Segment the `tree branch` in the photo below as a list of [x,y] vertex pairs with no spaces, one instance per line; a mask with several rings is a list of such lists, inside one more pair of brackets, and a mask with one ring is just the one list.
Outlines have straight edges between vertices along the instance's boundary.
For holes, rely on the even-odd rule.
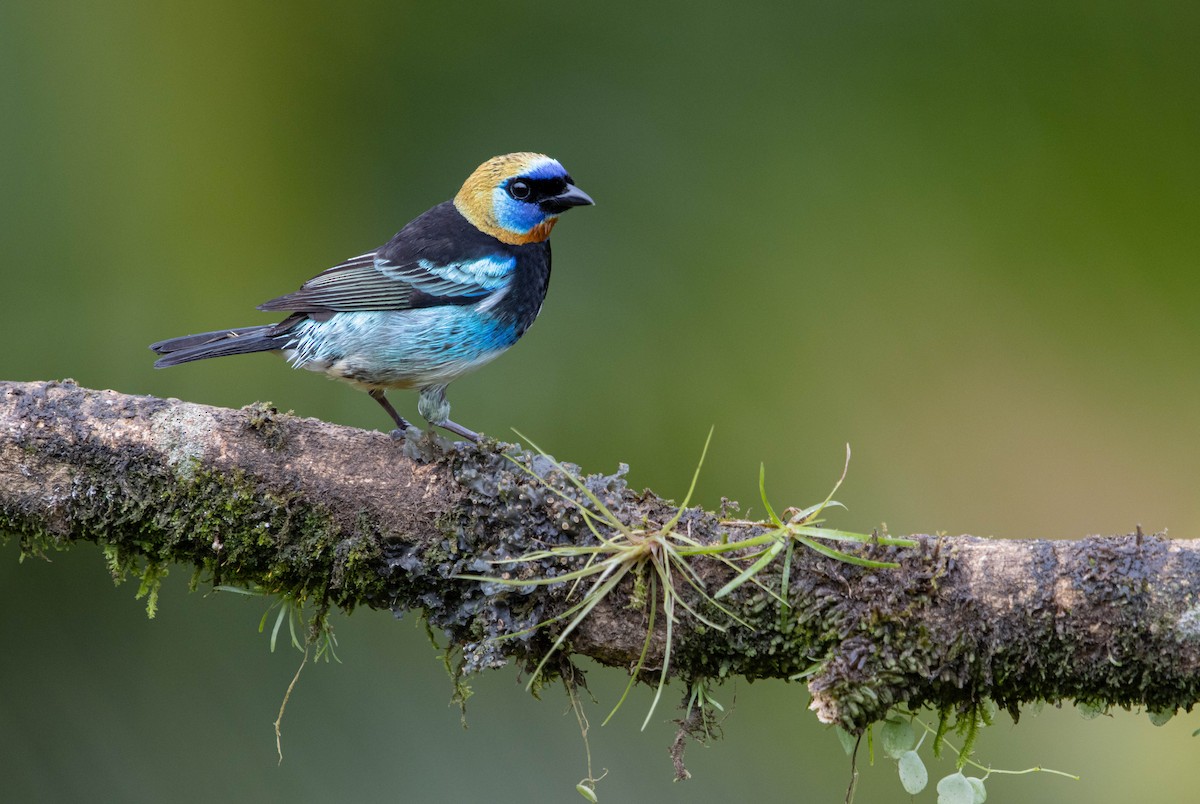
[[[405,440],[278,413],[262,404],[235,410],[81,388],[67,383],[0,383],[0,530],[18,535],[23,553],[36,554],[86,540],[101,545],[116,571],[190,564],[205,582],[247,584],[322,604],[422,611],[461,648],[466,672],[516,659],[530,666],[543,656],[563,621],[505,640],[569,609],[568,584],[517,587],[460,579],[463,574],[546,578],[582,567],[581,559],[553,555],[537,561],[496,564],[550,546],[596,542],[573,499],[581,496],[553,462],[506,444],[452,445],[427,434]],[[858,731],[899,704],[971,711],[988,697],[1015,713],[1023,701],[1067,699],[1156,710],[1191,709],[1200,690],[1200,557],[1194,543],[1138,534],[1071,541],[1013,541],[917,536],[915,548],[861,545],[861,557],[899,562],[897,569],[870,569],[831,559],[796,544],[788,571],[788,613],[768,591],[782,589],[783,560],[776,561],[720,602],[751,627],[712,628],[677,610],[670,670],[685,678],[788,678],[804,673],[819,718]],[[629,574],[570,635],[567,651],[627,669],[637,665],[645,643],[649,612]],[[586,485],[622,522],[661,525],[677,513],[673,504],[649,492],[632,493],[619,474],[587,476]],[[743,540],[764,533],[762,526],[722,521],[715,513],[689,508],[676,527],[701,544]],[[736,575],[728,564],[700,556],[689,561],[711,594]],[[657,672],[664,659],[666,641],[661,608],[643,666]],[[680,580],[678,598],[713,620],[728,622],[705,598]]]

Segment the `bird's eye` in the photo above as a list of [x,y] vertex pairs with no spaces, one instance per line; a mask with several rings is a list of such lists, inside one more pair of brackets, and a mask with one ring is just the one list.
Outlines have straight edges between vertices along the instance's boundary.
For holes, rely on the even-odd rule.
[[531,193],[531,189],[528,183],[518,180],[509,184],[508,189],[509,194],[515,199],[520,200],[525,200],[529,198]]

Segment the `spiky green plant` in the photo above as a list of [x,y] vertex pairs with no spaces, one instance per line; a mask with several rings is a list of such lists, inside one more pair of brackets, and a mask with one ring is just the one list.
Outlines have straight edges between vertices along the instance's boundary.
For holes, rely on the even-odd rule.
[[[328,661],[332,659],[340,663],[336,653],[337,640],[328,616],[329,612],[328,604],[318,605],[311,615],[307,615],[305,609],[308,602],[305,598],[290,594],[283,594],[274,599],[263,614],[258,627],[259,633],[264,632],[272,611],[277,611],[270,635],[270,650],[274,653],[284,621],[288,624],[289,636],[292,647],[301,652],[307,652],[312,646],[316,647],[315,659]],[[244,587],[231,585],[214,586],[214,591],[227,592],[254,597],[272,598],[273,593],[259,586]],[[307,633],[302,640],[297,627],[302,631],[306,629]]]
[[573,598],[580,582],[591,581],[581,598],[561,613],[521,631],[505,635],[501,639],[518,637],[560,621],[568,621],[533,671],[527,688],[533,687],[546,664],[593,609],[627,577],[634,577],[636,587],[649,589],[646,598],[649,609],[646,636],[639,659],[622,696],[604,723],[619,709],[642,670],[653,638],[659,603],[664,617],[665,639],[663,661],[655,696],[641,728],[648,724],[668,678],[674,628],[678,621],[677,606],[708,626],[723,631],[728,627],[687,602],[677,591],[677,578],[681,578],[697,592],[702,600],[730,621],[750,626],[712,598],[705,590],[703,581],[687,560],[695,555],[712,555],[736,547],[702,544],[677,527],[690,502],[712,437],[711,430],[685,498],[673,516],[659,527],[632,527],[621,520],[577,477],[530,440],[521,436],[582,494],[583,501],[556,488],[515,458],[508,457],[515,465],[578,510],[597,543],[582,545],[560,545],[492,563],[515,564],[567,557],[587,559],[580,569],[550,578],[516,579],[469,575],[457,576],[464,579],[522,587],[572,583],[567,599]]
[[767,528],[758,536],[736,542],[737,548],[752,548],[752,552],[741,558],[751,563],[714,595],[714,599],[721,599],[758,574],[784,552],[784,562],[781,573],[781,618],[788,617],[787,589],[789,585],[792,554],[797,543],[820,554],[836,560],[870,568],[897,568],[896,562],[872,560],[825,545],[822,541],[845,542],[906,547],[915,546],[916,542],[910,539],[859,533],[821,527],[824,521],[820,516],[828,507],[845,507],[832,498],[845,480],[851,454],[848,444],[843,472],[825,499],[818,504],[802,509],[789,507],[783,513],[790,517],[785,521],[777,515],[765,493],[765,467],[760,464],[759,483],[760,497],[768,518],[764,521],[736,520],[723,520],[723,524]]
[[[583,498],[567,494],[511,455],[508,460],[577,510],[596,543],[559,545],[492,563],[509,565],[565,558],[586,559],[581,568],[555,577],[523,578],[458,575],[463,579],[519,587],[547,586],[570,582],[567,599],[572,600],[581,582],[590,584],[580,598],[559,614],[499,639],[515,638],[565,620],[566,624],[533,670],[527,688],[534,688],[546,664],[593,609],[627,577],[634,579],[635,598],[649,603],[647,629],[643,647],[625,690],[604,723],[621,707],[644,667],[655,630],[657,613],[660,606],[664,620],[663,661],[654,698],[641,728],[649,723],[669,676],[673,634],[681,609],[711,628],[725,632],[734,622],[750,629],[750,625],[718,601],[745,583],[753,583],[779,602],[784,617],[788,616],[787,587],[793,546],[797,543],[834,559],[870,567],[895,567],[893,563],[869,560],[822,544],[816,539],[911,546],[913,541],[819,528],[823,509],[841,505],[831,499],[845,476],[845,468],[833,491],[820,504],[804,509],[786,509],[790,517],[785,523],[773,510],[766,498],[764,472],[760,469],[760,491],[769,519],[765,522],[731,521],[726,523],[767,529],[751,538],[704,544],[677,527],[691,500],[712,436],[711,429],[683,502],[671,518],[659,527],[633,526],[623,521],[578,477],[527,438],[517,433],[567,479]],[[699,555],[720,561],[737,575],[716,594],[711,596],[690,561]],[[756,577],[781,554],[785,553],[781,592],[768,588]],[[677,589],[680,577],[697,593],[704,606],[690,605]]]

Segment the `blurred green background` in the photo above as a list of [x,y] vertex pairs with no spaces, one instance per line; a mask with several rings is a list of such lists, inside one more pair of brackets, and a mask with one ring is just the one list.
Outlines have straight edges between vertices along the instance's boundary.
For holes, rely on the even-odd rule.
[[[752,504],[760,461],[778,506],[819,500],[839,474],[845,442],[855,450],[836,523],[847,528],[1055,538],[1169,528],[1176,538],[1200,534],[1200,279],[1200,48],[1200,4],[1185,3],[543,3],[0,3],[1,379],[73,378],[85,385],[236,407],[264,398],[302,415],[381,430],[388,422],[368,396],[260,355],[155,372],[146,344],[168,336],[271,320],[252,308],[338,261],[380,244],[410,218],[451,195],[475,165],[495,153],[536,149],[559,157],[598,206],[569,214],[555,232],[555,277],[540,322],[511,354],[452,387],[456,420],[500,437],[516,426],[557,455],[603,471],[628,461],[632,484],[680,497],[710,425],[717,430],[697,499],[712,508],[723,494]],[[416,621],[365,610],[335,619],[344,664],[307,668],[284,720],[285,761],[277,768],[271,723],[299,658],[256,633],[262,601],[187,593],[185,569],[169,578],[157,620],[148,621],[131,584],[114,590],[94,548],[21,563],[11,542],[0,551],[0,762],[7,801],[578,801],[572,787],[586,772],[582,742],[563,695],[531,700],[510,668],[477,679],[463,732],[440,664]],[[597,727],[625,680],[617,670],[595,671],[592,743],[602,802],[840,801],[849,772],[837,740],[811,717],[802,685],[736,683],[715,693],[731,712],[722,742],[687,752],[693,781],[671,784],[669,706],[638,732],[650,692],[642,689],[609,726]],[[1072,708],[986,730],[978,758],[1008,769],[1046,764],[1084,777],[995,777],[990,801],[1133,801],[1193,801],[1200,779],[1195,715],[1156,729],[1132,713],[1085,722]],[[859,801],[905,800],[891,765],[863,769]]]

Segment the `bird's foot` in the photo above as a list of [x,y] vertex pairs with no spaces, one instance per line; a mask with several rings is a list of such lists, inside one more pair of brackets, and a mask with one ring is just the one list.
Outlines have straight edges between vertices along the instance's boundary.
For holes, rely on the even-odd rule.
[[424,435],[426,431],[409,422],[405,421],[403,426],[392,429],[389,433],[390,439],[398,441],[419,439]]

